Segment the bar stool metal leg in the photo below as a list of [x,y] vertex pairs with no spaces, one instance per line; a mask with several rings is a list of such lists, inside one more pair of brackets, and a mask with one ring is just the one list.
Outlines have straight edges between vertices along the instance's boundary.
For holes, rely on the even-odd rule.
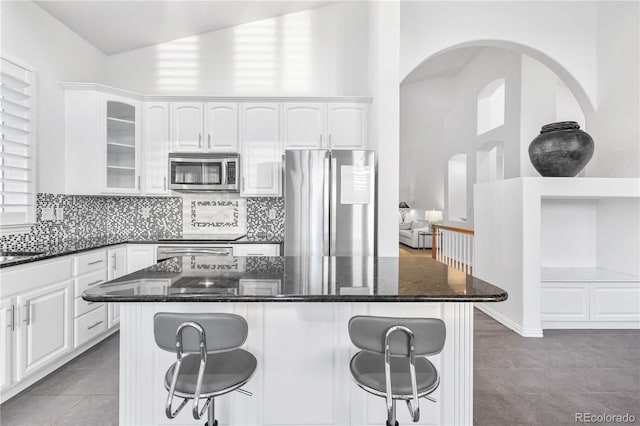
[[218,423],[216,419],[215,421],[215,409],[214,407],[215,399],[211,397],[211,401],[208,408],[208,420],[205,426],[218,426]]
[[396,420],[396,401],[392,400],[391,406],[388,410],[388,417],[387,421],[386,426],[398,426],[398,422]]

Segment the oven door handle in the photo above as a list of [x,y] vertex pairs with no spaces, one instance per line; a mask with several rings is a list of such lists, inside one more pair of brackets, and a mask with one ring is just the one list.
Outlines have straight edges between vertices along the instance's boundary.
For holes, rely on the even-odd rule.
[[171,255],[199,255],[203,254],[208,255],[212,255],[231,256],[231,248],[222,248],[220,249],[180,249],[168,251],[163,251],[159,252],[159,255],[165,255],[170,257],[174,257]]

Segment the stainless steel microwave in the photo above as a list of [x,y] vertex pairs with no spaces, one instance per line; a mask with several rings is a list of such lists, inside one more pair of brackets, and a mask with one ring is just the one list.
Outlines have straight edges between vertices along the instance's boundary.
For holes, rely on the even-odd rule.
[[239,192],[239,184],[238,186],[240,167],[239,154],[183,153],[171,153],[169,157],[169,188],[176,191],[214,191]]

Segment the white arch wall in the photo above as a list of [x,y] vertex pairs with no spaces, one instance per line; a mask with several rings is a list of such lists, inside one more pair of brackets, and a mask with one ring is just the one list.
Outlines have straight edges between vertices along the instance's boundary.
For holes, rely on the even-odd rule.
[[402,79],[427,58],[438,52],[453,46],[478,40],[501,40],[526,46],[544,53],[559,63],[584,89],[592,103],[596,103],[598,94],[597,63],[597,40],[598,8],[595,2],[481,2],[403,2],[401,12],[401,47],[400,72]]

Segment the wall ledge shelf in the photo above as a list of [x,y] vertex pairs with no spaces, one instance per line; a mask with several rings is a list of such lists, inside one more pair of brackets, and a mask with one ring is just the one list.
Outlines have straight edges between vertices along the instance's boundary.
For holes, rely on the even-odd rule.
[[627,274],[602,268],[596,267],[543,267],[541,270],[541,282],[628,282],[640,282],[640,277],[635,275]]

